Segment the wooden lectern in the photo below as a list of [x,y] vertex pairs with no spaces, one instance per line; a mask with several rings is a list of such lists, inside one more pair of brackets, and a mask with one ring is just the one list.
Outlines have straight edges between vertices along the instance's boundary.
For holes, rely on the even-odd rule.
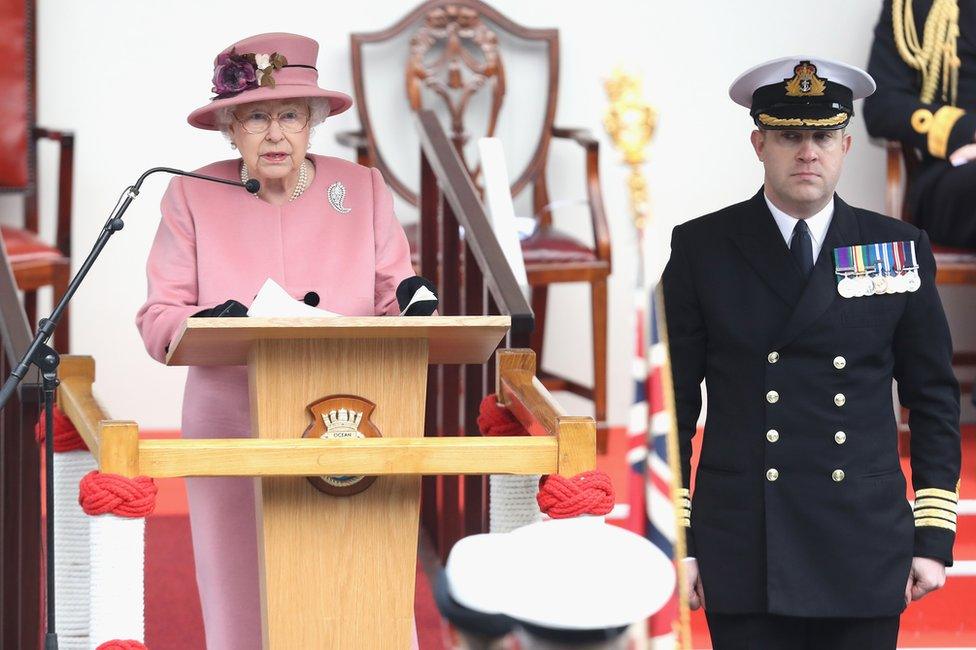
[[[398,439],[423,438],[428,364],[484,364],[508,330],[508,316],[452,317],[285,319],[189,319],[171,346],[167,362],[171,365],[248,365],[252,432],[257,445],[238,449],[240,474],[262,476],[256,483],[264,646],[268,650],[377,648],[410,648],[412,635],[421,474],[426,473],[420,440],[414,453]],[[309,424],[308,405],[328,396],[358,396],[376,405],[371,417],[383,438],[332,440],[302,439]],[[348,448],[341,463],[344,474],[380,475],[368,489],[350,496],[333,496],[317,490],[301,473],[325,475],[337,469],[329,458]],[[295,447],[307,450],[300,468],[280,454],[247,454],[269,440],[294,440]],[[198,442],[197,469],[182,467],[180,475],[207,475],[207,440]],[[396,456],[379,452],[393,443],[401,450]]]

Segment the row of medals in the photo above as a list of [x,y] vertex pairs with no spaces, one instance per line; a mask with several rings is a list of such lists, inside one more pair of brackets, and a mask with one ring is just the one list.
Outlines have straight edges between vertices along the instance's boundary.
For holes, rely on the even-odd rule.
[[916,268],[910,268],[893,275],[878,273],[874,275],[865,274],[837,273],[842,276],[838,284],[838,292],[843,298],[861,297],[875,295],[914,292],[920,288],[921,282]]

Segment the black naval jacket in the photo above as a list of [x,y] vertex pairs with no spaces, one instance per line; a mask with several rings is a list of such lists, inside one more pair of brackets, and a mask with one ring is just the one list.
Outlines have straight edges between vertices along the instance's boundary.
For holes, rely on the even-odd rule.
[[[684,487],[689,488],[691,445],[701,407],[700,384],[704,378],[708,397],[707,418],[691,508],[688,553],[698,559],[708,610],[723,613],[768,613],[814,617],[874,617],[896,615],[904,609],[904,593],[913,554],[950,562],[955,532],[926,516],[913,518],[899,461],[891,379],[897,379],[900,402],[910,409],[911,461],[915,489],[937,488],[945,519],[953,519],[960,468],[959,389],[952,371],[950,334],[934,281],[935,264],[926,234],[912,225],[850,206],[836,196],[833,217],[809,281],[803,281],[760,191],[752,199],[675,227],[671,255],[662,279],[675,393]],[[837,246],[915,240],[922,287],[917,292],[844,299],[837,293],[832,250]]]
[[[948,166],[944,156],[935,157],[929,149],[927,134],[919,132],[912,126],[911,117],[917,109],[926,109],[934,113],[947,104],[938,90],[933,103],[925,104],[919,99],[921,88],[921,75],[903,60],[898,52],[893,31],[892,14],[892,0],[884,0],[882,11],[876,26],[867,72],[876,80],[877,91],[864,101],[864,116],[868,131],[873,136],[901,142],[922,153],[922,162],[914,177],[910,188],[909,205],[912,213],[918,213],[920,197]],[[947,155],[965,144],[973,143],[976,136],[976,1],[959,1],[959,36],[957,40],[957,53],[961,61],[959,72],[956,106],[966,111],[952,126],[948,140]],[[918,36],[923,39],[925,21],[933,4],[932,0],[911,0]]]

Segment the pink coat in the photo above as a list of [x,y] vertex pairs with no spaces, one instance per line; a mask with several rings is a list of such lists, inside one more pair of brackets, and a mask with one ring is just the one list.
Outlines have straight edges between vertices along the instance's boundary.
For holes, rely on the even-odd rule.
[[[398,314],[395,290],[401,280],[413,275],[407,241],[393,210],[392,197],[379,172],[347,161],[310,154],[316,176],[301,197],[280,207],[271,205],[239,188],[185,177],[174,177],[161,202],[162,218],[147,262],[148,298],[135,319],[150,356],[163,363],[167,347],[186,317],[232,298],[248,306],[266,279],[271,277],[298,300],[311,291],[320,297],[319,307],[347,316]],[[196,478],[187,480],[195,562],[209,650],[258,650],[261,642],[253,478]],[[244,367],[190,367],[183,402],[182,433],[185,438],[248,437],[250,433],[247,375]],[[227,160],[199,169],[199,173],[230,179],[239,179],[239,160]],[[338,181],[345,186],[344,214],[329,203],[328,188]]]

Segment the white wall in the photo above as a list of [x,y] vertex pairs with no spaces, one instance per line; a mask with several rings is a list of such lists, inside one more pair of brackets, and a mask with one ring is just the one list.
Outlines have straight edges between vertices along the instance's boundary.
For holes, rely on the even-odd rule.
[[[522,24],[561,29],[562,69],[557,125],[590,127],[603,141],[602,173],[615,253],[611,292],[610,419],[623,423],[631,393],[627,367],[632,344],[631,290],[635,269],[635,246],[625,190],[625,173],[600,126],[606,103],[602,81],[618,63],[644,74],[646,96],[661,115],[647,168],[655,216],[648,235],[649,263],[658,271],[666,260],[671,226],[752,195],[761,182],[761,168],[747,144],[751,123],[745,111],[726,98],[729,82],[742,70],[769,57],[806,52],[864,65],[880,1],[782,0],[671,2],[588,2],[496,0],[494,6]],[[39,122],[77,132],[74,237],[76,263],[83,258],[120,191],[148,167],[164,164],[189,169],[233,154],[220,136],[188,127],[184,116],[209,98],[212,58],[221,48],[246,35],[266,31],[297,31],[320,41],[319,78],[330,87],[351,91],[347,33],[385,28],[414,5],[404,1],[267,3],[255,1],[41,0],[39,10]],[[158,222],[158,204],[167,179],[150,179],[126,216],[126,228],[114,237],[73,304],[72,350],[94,355],[98,362],[97,392],[113,417],[137,419],[144,428],[177,427],[184,370],[160,366],[146,356],[132,320],[145,295],[144,261]],[[559,332],[551,328],[546,364],[588,381],[588,298],[584,287],[569,286],[554,293],[551,319],[560,321]],[[859,116],[852,125],[855,142],[839,191],[851,204],[881,210],[884,155],[868,142]],[[553,196],[582,196],[582,156],[569,144],[553,149]],[[334,142],[333,133],[359,126],[354,110],[322,125],[313,138],[313,152],[350,156]],[[52,210],[53,152],[47,147],[41,152],[45,185],[44,210]],[[569,226],[585,233],[578,215]]]

